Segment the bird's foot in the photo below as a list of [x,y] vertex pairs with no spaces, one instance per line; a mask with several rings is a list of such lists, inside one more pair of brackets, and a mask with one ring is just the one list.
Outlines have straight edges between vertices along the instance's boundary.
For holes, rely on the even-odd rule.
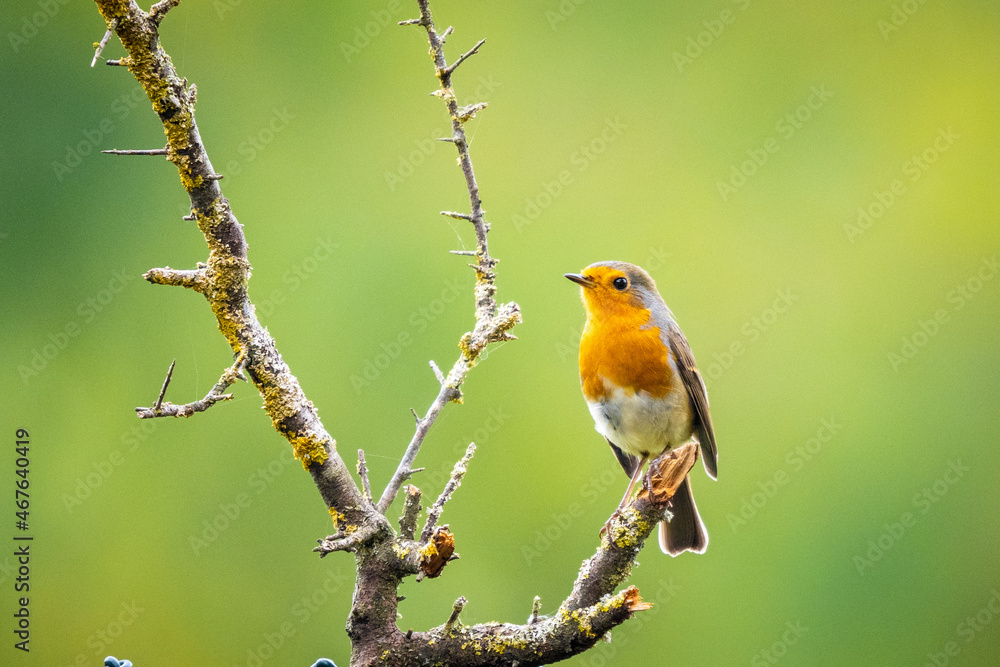
[[605,524],[599,531],[599,537],[603,538],[610,530],[611,523],[617,519],[621,516],[621,508],[619,508],[614,511]]

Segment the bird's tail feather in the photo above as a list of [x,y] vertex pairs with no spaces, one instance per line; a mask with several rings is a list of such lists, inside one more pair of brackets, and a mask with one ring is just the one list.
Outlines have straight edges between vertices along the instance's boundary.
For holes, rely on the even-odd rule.
[[709,539],[707,531],[701,519],[693,497],[689,479],[687,476],[672,499],[670,510],[673,516],[669,522],[664,521],[659,524],[659,545],[663,552],[675,557],[686,550],[701,554],[706,551]]

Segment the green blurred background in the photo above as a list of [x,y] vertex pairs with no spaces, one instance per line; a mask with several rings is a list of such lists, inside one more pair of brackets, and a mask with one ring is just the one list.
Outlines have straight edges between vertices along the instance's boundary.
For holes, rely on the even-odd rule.
[[[440,0],[433,7],[440,26],[454,25],[450,59],[484,36],[488,44],[455,77],[460,103],[490,102],[467,127],[499,265],[500,297],[524,308],[517,342],[494,348],[467,380],[465,405],[448,407],[420,453],[417,484],[432,497],[469,440],[480,446],[465,483],[445,512],[462,557],[437,580],[404,583],[399,627],[423,629],[442,623],[459,594],[470,599],[462,621],[524,621],[536,594],[554,612],[627,483],[580,397],[575,359],[583,315],[577,289],[561,276],[603,259],[626,259],[650,269],[708,377],[721,458],[717,484],[696,468],[692,483],[712,540],[707,555],[669,559],[649,544],[631,580],[656,605],[570,664],[989,664],[1000,650],[997,485],[998,315],[998,97],[1000,6],[992,1],[623,3],[464,3]],[[138,422],[132,408],[153,402],[171,358],[178,362],[167,400],[186,402],[205,395],[232,357],[203,299],[188,291],[147,285],[139,276],[151,266],[191,267],[207,255],[174,168],[160,159],[100,156],[99,149],[162,147],[162,128],[128,71],[88,64],[105,26],[92,2],[15,2],[0,11],[3,144],[0,251],[4,512],[0,574],[4,664],[95,665],[109,653],[139,665],[307,665],[322,655],[346,666],[353,561],[342,553],[320,561],[309,550],[331,527],[316,490],[268,421],[252,386],[236,386],[236,400],[188,420]],[[392,25],[417,14],[406,2],[259,3],[185,1],[163,22],[162,41],[181,74],[197,85],[199,128],[250,244],[257,310],[351,466],[361,447],[381,490],[413,431],[409,407],[425,410],[437,389],[427,359],[449,366],[472,319],[472,271],[446,251],[474,244],[470,227],[437,214],[469,206],[451,146],[431,141],[448,127],[421,30]],[[12,649],[14,431],[31,433],[31,653]],[[113,39],[104,57],[122,56]]]

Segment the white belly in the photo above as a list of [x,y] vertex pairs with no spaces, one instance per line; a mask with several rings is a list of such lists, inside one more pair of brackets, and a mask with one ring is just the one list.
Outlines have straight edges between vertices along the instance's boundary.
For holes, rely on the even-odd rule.
[[605,401],[587,402],[594,420],[596,430],[625,452],[633,455],[654,457],[666,450],[683,444],[692,437],[691,411],[686,390],[679,382],[666,396],[656,398],[643,391],[632,393],[618,387]]

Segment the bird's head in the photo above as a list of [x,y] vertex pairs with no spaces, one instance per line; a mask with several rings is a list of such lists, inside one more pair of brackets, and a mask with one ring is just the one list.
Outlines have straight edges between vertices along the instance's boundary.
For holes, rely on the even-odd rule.
[[587,266],[581,274],[567,273],[565,277],[581,286],[582,298],[589,317],[637,316],[641,314],[646,314],[656,301],[660,300],[655,283],[648,273],[636,265],[619,261],[602,261]]

